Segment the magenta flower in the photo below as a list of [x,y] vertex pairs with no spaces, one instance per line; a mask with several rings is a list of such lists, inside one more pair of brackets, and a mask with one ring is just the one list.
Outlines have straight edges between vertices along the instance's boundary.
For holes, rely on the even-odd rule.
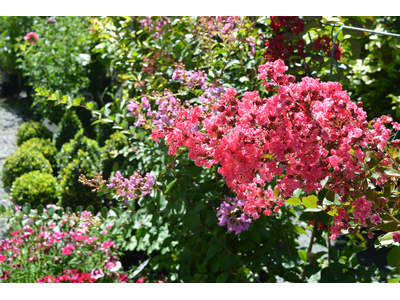
[[100,269],[96,269],[94,268],[91,272],[91,278],[96,279],[96,280],[100,278],[104,277],[104,274],[102,270]]
[[400,242],[400,234],[396,232],[394,232],[392,233],[393,237],[393,241],[396,242]]
[[115,262],[111,262],[107,264],[107,268],[112,272],[117,272],[122,266],[121,262],[117,261]]
[[24,36],[25,41],[26,40],[31,44],[36,43],[38,41],[39,37],[39,35],[35,32],[30,32]]
[[62,254],[63,255],[71,255],[73,250],[76,248],[72,245],[67,245],[64,249],[63,247]]
[[101,249],[107,249],[113,246],[114,244],[115,243],[111,241],[107,241],[101,244]]

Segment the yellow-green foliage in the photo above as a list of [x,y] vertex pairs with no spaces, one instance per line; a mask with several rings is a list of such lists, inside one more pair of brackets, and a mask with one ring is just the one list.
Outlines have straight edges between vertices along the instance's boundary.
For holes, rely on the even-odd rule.
[[46,173],[42,173],[38,170],[26,173],[16,179],[13,184],[11,190],[11,197],[14,201],[19,203],[28,202],[32,205],[35,206],[42,204],[44,205],[49,204],[55,204],[58,199],[58,186],[57,181],[55,177],[51,175]]
[[93,162],[90,158],[89,153],[79,149],[75,158],[74,158],[67,164],[65,168],[60,169],[59,178],[60,190],[62,201],[62,205],[65,207],[69,206],[74,209],[81,205],[85,207],[92,204],[96,209],[100,209],[100,200],[96,195],[96,193],[92,193],[90,187],[82,185],[78,180],[80,175],[83,174],[88,178],[92,178],[96,174],[101,173],[101,164],[99,165]]
[[48,138],[52,138],[52,134],[51,133],[45,126],[38,122],[33,121],[29,121],[22,124],[20,128],[17,132],[17,145],[19,146],[24,142],[30,139],[35,137],[47,139]]
[[127,164],[127,159],[121,155],[115,156],[115,152],[122,150],[126,146],[128,146],[128,138],[121,132],[118,131],[113,134],[105,141],[103,159],[104,165],[104,169],[103,174],[104,178],[108,178],[112,171],[114,163],[118,163],[119,169],[124,169]]
[[24,148],[20,148],[15,154],[5,159],[3,169],[2,176],[2,180],[6,189],[10,188],[15,179],[26,173],[33,171],[38,170],[44,173],[52,174],[53,171],[49,161],[45,158],[43,154],[37,151],[27,150]]
[[56,158],[57,150],[54,144],[55,143],[52,143],[50,139],[36,138],[32,138],[22,143],[22,144],[19,149],[19,150],[24,151],[37,151],[43,154],[49,161],[53,169],[57,168]]

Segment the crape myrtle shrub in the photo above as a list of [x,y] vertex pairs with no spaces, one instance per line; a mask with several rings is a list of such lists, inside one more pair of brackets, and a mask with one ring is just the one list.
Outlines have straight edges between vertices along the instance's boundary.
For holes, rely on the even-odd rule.
[[[377,246],[392,246],[388,262],[394,267],[398,239],[396,229],[397,214],[393,161],[384,150],[390,135],[390,116],[365,125],[365,115],[360,104],[352,103],[338,83],[324,83],[329,74],[330,29],[321,25],[322,18],[172,17],[91,18],[92,35],[99,41],[94,51],[121,84],[112,102],[97,110],[96,103],[51,92],[46,89],[37,89],[37,96],[67,106],[85,107],[98,117],[97,123],[107,123],[128,136],[130,147],[123,152],[129,163],[127,169],[114,170],[108,182],[99,175],[93,176],[89,172],[79,178],[82,183],[113,202],[112,210],[102,209],[101,217],[115,221],[114,233],[119,232],[120,250],[131,256],[135,264],[123,266],[131,269],[133,278],[141,276],[154,281],[163,276],[170,282],[275,282],[277,274],[290,282],[302,282],[313,279],[322,282],[371,282],[371,274],[384,281],[388,273],[361,266],[353,255],[365,246],[363,234],[378,228],[389,232],[378,239]],[[339,46],[335,47],[335,58],[341,65],[352,65],[352,56],[357,57],[357,45],[363,37],[341,35]],[[349,232],[350,241],[342,251],[337,251],[326,238],[343,233]],[[305,228],[312,229],[312,237],[309,249],[299,248],[295,239]],[[329,251],[311,255],[313,242],[328,247]],[[365,156],[365,145],[371,142],[371,135],[379,136],[375,140]],[[358,18],[360,26],[368,26],[368,18]],[[348,24],[356,22],[355,18],[338,18]],[[345,84],[348,69],[339,71]],[[347,136],[341,136],[342,126],[347,123]],[[300,79],[305,76],[321,77],[321,82],[308,78]],[[339,181],[349,179],[348,186],[341,186]],[[299,146],[293,147],[297,134]],[[366,163],[370,166],[362,178]],[[370,179],[373,172],[377,181]],[[380,198],[391,199],[384,203]]]
[[22,175],[16,179],[13,183],[11,190],[11,199],[16,203],[23,203],[27,202],[34,206],[56,203],[58,200],[58,195],[59,191],[58,187],[58,183],[56,179],[53,175],[36,170]]

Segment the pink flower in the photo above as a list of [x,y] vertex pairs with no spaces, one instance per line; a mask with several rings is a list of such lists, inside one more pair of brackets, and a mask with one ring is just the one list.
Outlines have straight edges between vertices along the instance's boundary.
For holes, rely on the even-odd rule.
[[114,244],[115,243],[111,241],[107,241],[101,244],[101,249],[107,249],[113,246]]
[[71,255],[73,250],[76,248],[72,245],[67,245],[62,251],[62,255]]
[[31,44],[36,43],[38,41],[39,37],[39,35],[35,32],[30,32],[24,36],[25,41],[26,40]]
[[78,236],[74,239],[79,242],[86,240],[88,237],[88,235],[84,235],[80,236]]
[[96,269],[94,268],[91,272],[91,278],[96,279],[96,280],[100,278],[104,277],[104,274],[102,270],[100,269]]
[[400,242],[400,234],[396,232],[394,232],[392,233],[393,237],[393,241],[396,242]]
[[3,256],[0,256],[0,263],[5,261],[6,260],[6,256],[5,255],[1,255]]
[[382,222],[380,217],[376,214],[375,214],[373,215],[372,215],[370,219],[373,224],[377,225],[381,223]]
[[146,279],[143,275],[142,277],[138,279],[136,283],[145,283],[147,281],[147,277]]
[[116,272],[120,269],[122,265],[121,262],[117,261],[113,263],[111,262],[107,264],[107,268],[112,272]]

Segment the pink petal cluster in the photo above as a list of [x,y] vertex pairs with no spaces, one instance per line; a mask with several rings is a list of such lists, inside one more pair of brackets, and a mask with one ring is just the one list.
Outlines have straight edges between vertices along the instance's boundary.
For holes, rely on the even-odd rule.
[[39,37],[39,35],[35,32],[31,32],[27,33],[24,37],[24,39],[30,43],[31,44],[36,43],[38,41]]
[[[287,198],[292,196],[295,189],[303,189],[309,194],[322,189],[321,181],[327,177],[330,190],[342,196],[340,201],[345,202],[350,194],[355,196],[359,187],[352,185],[352,178],[365,178],[365,170],[363,166],[367,151],[375,149],[382,151],[387,143],[391,132],[386,126],[393,121],[390,116],[383,116],[375,120],[369,125],[361,102],[353,103],[338,82],[322,82],[318,79],[306,77],[296,83],[294,76],[285,74],[288,68],[281,59],[258,66],[259,76],[267,91],[275,91],[274,95],[268,98],[261,98],[258,92],[246,92],[240,99],[233,88],[228,88],[223,96],[214,103],[211,110],[205,110],[200,107],[183,108],[179,110],[173,125],[162,128],[157,126],[153,131],[152,136],[156,141],[160,138],[166,137],[170,155],[176,155],[180,147],[187,147],[189,151],[188,156],[198,165],[209,169],[212,165],[219,164],[218,172],[223,176],[229,188],[237,194],[237,199],[243,202],[243,212],[256,220],[262,211],[268,215],[279,210]],[[362,197],[354,201],[354,217],[362,226],[373,215],[372,204]],[[347,211],[343,211],[332,228],[332,239],[344,229],[349,228]],[[265,188],[267,182],[271,182],[275,177],[277,183],[274,190]],[[380,221],[374,216],[375,223]]]

